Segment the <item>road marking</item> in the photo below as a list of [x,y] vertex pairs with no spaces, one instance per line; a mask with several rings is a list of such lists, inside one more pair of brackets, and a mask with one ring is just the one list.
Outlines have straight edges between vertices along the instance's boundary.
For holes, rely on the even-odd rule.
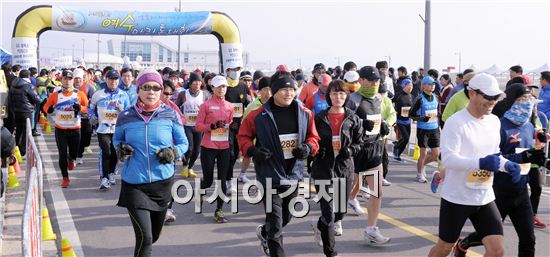
[[61,188],[58,184],[59,182],[59,178],[57,170],[53,166],[54,161],[51,156],[50,151],[44,138],[44,136],[34,138],[38,140],[38,146],[40,150],[46,176],[51,195],[52,195],[52,200],[55,211],[57,221],[62,238],[66,238],[70,241],[76,256],[85,256],[82,249],[80,238],[74,223],[70,209]]

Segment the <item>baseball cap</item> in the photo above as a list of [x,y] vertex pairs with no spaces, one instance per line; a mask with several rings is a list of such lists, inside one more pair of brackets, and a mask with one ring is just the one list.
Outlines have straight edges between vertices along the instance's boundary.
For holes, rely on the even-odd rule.
[[119,79],[120,75],[115,70],[111,70],[107,72],[106,77],[106,78],[113,79]]
[[402,89],[403,88],[404,88],[411,83],[412,83],[412,80],[407,78],[402,80],[400,85]]
[[358,73],[360,78],[363,78],[369,81],[374,81],[380,79],[380,75],[378,71],[375,67],[369,66],[365,66],[361,68]]
[[490,96],[494,96],[503,94],[504,92],[500,90],[498,82],[494,76],[484,73],[480,73],[476,75],[470,80],[468,85],[470,89],[475,90],[479,90],[486,95]]
[[322,63],[318,63],[314,65],[313,72],[314,72],[321,69],[324,70],[326,70],[325,65]]
[[324,86],[328,86],[332,80],[331,76],[327,74],[322,74],[319,78],[319,83]]
[[225,77],[220,75],[216,75],[210,82],[210,83],[212,86],[213,87],[218,87],[222,85],[228,86],[228,83]]
[[94,75],[98,76],[102,76],[102,72],[100,71],[95,71]]
[[254,81],[258,79],[260,79],[266,75],[260,70],[256,70],[258,71],[255,71],[253,75],[253,79]]
[[83,78],[84,74],[84,71],[82,69],[78,68],[73,71],[73,76],[76,78]]
[[424,84],[435,84],[435,80],[430,76],[424,76],[422,80],[421,81],[422,86]]
[[240,79],[247,79],[245,78],[251,79],[253,78],[251,72],[249,71],[242,71],[240,74]]
[[62,75],[62,77],[73,78],[74,76],[72,71],[67,69],[68,70],[63,70]]
[[355,71],[349,71],[344,74],[344,80],[349,83],[351,83],[355,82],[359,80],[359,74]]

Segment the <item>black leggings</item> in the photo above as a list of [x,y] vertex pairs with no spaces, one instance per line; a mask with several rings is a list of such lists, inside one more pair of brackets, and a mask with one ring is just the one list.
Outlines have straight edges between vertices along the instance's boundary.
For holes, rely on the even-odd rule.
[[238,131],[238,130],[234,131],[233,129],[230,129],[229,137],[230,153],[229,163],[227,168],[226,179],[228,181],[230,181],[233,177],[233,169],[237,159],[239,155],[239,147],[236,135],[237,135]]
[[184,167],[186,164],[190,170],[192,168],[199,155],[200,150],[200,146],[202,139],[202,132],[197,132],[194,127],[186,126],[184,127],[186,136],[188,140],[189,145],[189,149],[185,154],[185,161],[187,162],[183,162]]
[[[75,160],[77,156],[78,148],[80,140],[80,129],[67,130],[56,128],[55,131],[55,137],[58,150],[59,159],[58,160],[60,169],[63,177],[68,177],[67,167],[68,163],[68,159]],[[68,156],[67,153],[67,147],[68,149]]]
[[116,167],[117,161],[116,151],[113,144],[112,140],[113,134],[105,134],[97,133],[98,140],[101,152],[100,157],[100,163],[101,163],[99,171],[100,173],[100,178],[108,178],[109,173],[114,173]]
[[152,250],[152,244],[156,242],[158,239],[162,230],[166,213],[166,210],[160,212],[147,210],[143,209],[135,209],[127,208],[132,223],[135,235],[136,240],[134,252],[134,257],[147,257],[151,256]]
[[397,136],[398,140],[395,146],[398,150],[398,156],[400,156],[404,151],[409,143],[411,130],[411,125],[409,124],[396,124],[396,128]]
[[[202,168],[203,176],[201,183],[201,189],[205,189],[210,187],[213,183],[214,171],[214,164],[216,160],[218,175],[217,173],[217,178],[221,183],[221,188],[223,193],[226,194],[226,176],[227,168],[229,164],[230,153],[230,149],[213,149],[201,147],[200,159]],[[217,209],[222,210],[223,205],[223,201],[219,196],[217,199]]]
[[531,189],[530,201],[532,206],[533,212],[536,217],[537,214],[538,208],[542,191],[542,189],[540,181],[540,172],[538,168],[531,168],[528,175],[529,175],[529,185]]
[[84,148],[90,146],[92,133],[92,128],[89,119],[81,119],[81,126],[80,133],[81,131],[81,136],[78,154],[77,156],[78,158],[82,158],[83,156]]
[[385,179],[388,172],[389,159],[389,155],[388,154],[385,145],[386,147],[386,141],[384,138],[383,143],[384,141],[384,146],[382,149],[382,162],[383,174],[383,178]]

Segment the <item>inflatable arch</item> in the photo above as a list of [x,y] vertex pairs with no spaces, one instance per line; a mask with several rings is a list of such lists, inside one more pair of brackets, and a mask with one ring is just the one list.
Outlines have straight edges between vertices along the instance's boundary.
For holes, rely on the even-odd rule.
[[243,67],[242,52],[239,30],[235,22],[224,13],[207,11],[189,12],[159,12],[115,11],[104,9],[90,9],[44,5],[37,5],[29,8],[17,17],[12,36],[13,64],[20,64],[25,68],[38,67],[38,41],[40,34],[48,30],[104,34],[152,36],[211,34],[219,40],[220,66],[220,71],[230,68]]

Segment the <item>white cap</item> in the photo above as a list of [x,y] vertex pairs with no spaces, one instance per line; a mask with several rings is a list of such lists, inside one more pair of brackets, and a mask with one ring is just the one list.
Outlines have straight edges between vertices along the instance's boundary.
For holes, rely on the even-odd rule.
[[495,77],[486,73],[480,73],[476,75],[469,81],[468,87],[473,90],[479,90],[483,93],[489,96],[494,96],[499,95],[505,93],[501,90],[500,90],[498,82]]
[[76,78],[83,78],[84,74],[84,71],[82,69],[78,68],[74,70],[73,73],[73,77]]
[[351,83],[359,80],[360,76],[359,75],[356,71],[347,71],[344,75],[344,80],[347,82]]
[[211,79],[210,84],[214,87],[218,87],[222,85],[228,86],[228,83],[225,77],[220,75],[218,75]]
[[98,76],[102,76],[102,72],[100,71],[95,71],[95,73],[94,74]]

